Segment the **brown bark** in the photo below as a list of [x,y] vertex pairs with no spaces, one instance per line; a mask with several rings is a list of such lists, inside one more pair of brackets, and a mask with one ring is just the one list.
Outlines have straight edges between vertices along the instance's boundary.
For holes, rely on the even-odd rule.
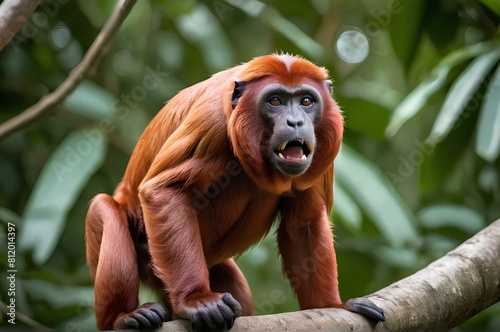
[[5,0],[0,5],[0,50],[2,50],[12,39],[34,12],[41,0]]
[[500,220],[498,220],[443,257],[411,276],[395,283],[367,297],[385,310],[388,320],[376,331],[447,331],[461,323],[500,300]]

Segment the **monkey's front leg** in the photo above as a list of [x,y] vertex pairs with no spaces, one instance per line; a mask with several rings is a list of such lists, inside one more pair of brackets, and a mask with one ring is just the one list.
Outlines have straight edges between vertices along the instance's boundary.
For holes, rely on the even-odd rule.
[[[336,307],[358,313],[376,321],[385,321],[384,312],[376,305],[368,299],[359,298],[351,299],[344,303],[341,302],[338,287],[337,262],[333,244],[333,238],[325,208],[309,204],[307,208],[297,209],[293,208],[303,205],[295,201],[299,197],[289,201],[294,207],[285,203],[282,209],[282,219],[278,234],[278,243],[284,266],[287,275],[297,296],[301,309]],[[308,195],[305,191],[301,196]]]
[[157,276],[163,281],[167,288],[175,314],[183,318],[191,320],[193,330],[214,330],[229,329],[233,326],[235,319],[241,315],[241,305],[228,293],[215,293],[210,290],[209,273],[204,255],[196,212],[188,195],[175,188],[166,188],[160,185],[161,179],[154,178],[140,186],[140,197],[151,256]]

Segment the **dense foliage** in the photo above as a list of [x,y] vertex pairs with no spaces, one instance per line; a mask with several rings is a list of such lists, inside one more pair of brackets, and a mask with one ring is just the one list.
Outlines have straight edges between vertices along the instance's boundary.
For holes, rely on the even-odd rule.
[[[121,177],[130,154],[143,129],[166,100],[185,87],[207,78],[210,74],[260,55],[276,51],[300,54],[329,70],[335,86],[334,94],[345,114],[346,130],[343,150],[336,163],[335,204],[333,216],[339,265],[341,294],[346,298],[370,293],[410,274],[449,251],[500,216],[500,6],[497,0],[377,0],[310,0],[306,1],[206,0],[140,0],[121,29],[94,77],[80,85],[56,114],[0,142],[0,239],[0,267],[8,271],[8,223],[15,224],[16,262],[16,326],[7,323],[8,316],[3,315],[2,328],[24,328],[39,324],[65,331],[85,331],[95,327],[92,283],[85,263],[84,220],[89,199],[99,192],[111,193]],[[54,90],[80,61],[115,5],[114,1],[96,0],[80,1],[44,0],[35,14],[0,55],[0,123],[6,121]],[[253,289],[256,312],[262,314],[296,310],[298,305],[282,275],[272,234],[259,245],[237,259]],[[497,304],[466,323],[459,330],[500,330],[500,308]],[[9,303],[9,279],[0,279],[2,312]],[[147,299],[152,295],[146,290],[140,295]]]

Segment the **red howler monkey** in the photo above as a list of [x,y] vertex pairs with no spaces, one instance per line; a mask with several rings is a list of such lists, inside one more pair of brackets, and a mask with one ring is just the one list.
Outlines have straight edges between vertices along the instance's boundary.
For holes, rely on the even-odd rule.
[[[378,321],[384,321],[383,311],[367,299],[358,298],[342,303],[338,291],[337,270],[333,239],[328,217],[333,201],[334,159],[338,152],[343,134],[343,120],[338,106],[331,96],[331,83],[325,70],[300,57],[273,54],[256,58],[245,64],[217,73],[207,80],[183,90],[169,101],[146,128],[134,150],[123,178],[113,196],[99,194],[92,201],[86,219],[86,250],[88,264],[95,282],[95,306],[98,329],[143,328],[157,327],[172,315],[190,320],[195,330],[230,329],[239,315],[253,315],[252,297],[246,280],[232,258],[260,240],[268,233],[277,216],[279,224],[277,238],[284,269],[297,296],[301,309],[333,307],[344,308]],[[158,303],[138,304],[139,280],[157,290],[163,297],[166,308]],[[306,277],[296,269],[306,261],[313,269]]]

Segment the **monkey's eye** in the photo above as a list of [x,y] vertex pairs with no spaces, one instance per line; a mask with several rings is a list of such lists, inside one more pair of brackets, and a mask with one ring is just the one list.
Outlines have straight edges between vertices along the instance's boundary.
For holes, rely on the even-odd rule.
[[303,106],[309,106],[313,104],[313,101],[311,97],[307,96],[306,96],[304,97],[303,97],[300,103]]
[[273,106],[278,106],[282,105],[282,103],[280,99],[278,97],[274,96],[269,98],[268,103],[272,105]]

